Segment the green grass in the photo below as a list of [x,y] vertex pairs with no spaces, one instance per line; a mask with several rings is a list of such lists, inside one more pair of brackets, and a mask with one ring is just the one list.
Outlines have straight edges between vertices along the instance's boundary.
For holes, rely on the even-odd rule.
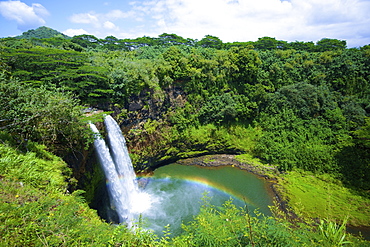
[[328,219],[340,222],[348,216],[348,223],[355,226],[360,225],[370,226],[370,199],[361,195],[357,192],[343,186],[341,182],[327,174],[321,175],[313,175],[312,173],[300,171],[293,171],[279,177],[279,182],[282,186],[283,197],[288,200],[289,205],[296,214],[305,218],[315,218]]
[[29,184],[35,187],[42,189],[58,190],[63,191],[67,188],[66,180],[70,174],[70,170],[62,159],[45,151],[45,146],[31,143],[27,146],[32,149],[32,152],[23,153],[18,151],[7,145],[0,144],[0,170],[3,177],[10,179],[18,180],[26,184]]
[[308,219],[327,219],[340,223],[348,216],[348,224],[356,226],[362,225],[366,226],[370,226],[370,198],[358,191],[345,187],[340,180],[336,179],[331,174],[315,174],[301,170],[291,171],[284,174],[279,173],[273,165],[265,164],[259,159],[249,154],[236,155],[236,159],[244,164],[252,165],[256,171],[271,178],[275,178],[280,186],[279,191],[282,195],[284,200],[286,200],[294,213],[303,218]]

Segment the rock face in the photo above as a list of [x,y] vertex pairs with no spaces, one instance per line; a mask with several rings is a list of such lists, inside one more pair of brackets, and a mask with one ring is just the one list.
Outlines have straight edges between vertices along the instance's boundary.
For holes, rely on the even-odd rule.
[[[127,117],[120,121],[119,119],[119,123],[125,132],[133,128],[138,128],[149,119],[154,120],[160,120],[165,118],[165,114],[169,111],[168,110],[183,106],[186,100],[186,95],[180,86],[171,86],[163,92],[155,92],[154,90],[150,89],[143,90],[140,94],[135,96],[131,96],[128,104],[126,107]],[[116,115],[122,112],[123,109],[114,108]]]

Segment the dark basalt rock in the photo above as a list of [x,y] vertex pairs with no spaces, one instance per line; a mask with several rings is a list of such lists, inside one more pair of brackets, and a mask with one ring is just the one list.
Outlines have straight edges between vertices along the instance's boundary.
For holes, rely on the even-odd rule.
[[132,104],[131,102],[128,108],[129,111],[138,111],[142,109],[143,107],[142,105],[136,102],[133,102]]

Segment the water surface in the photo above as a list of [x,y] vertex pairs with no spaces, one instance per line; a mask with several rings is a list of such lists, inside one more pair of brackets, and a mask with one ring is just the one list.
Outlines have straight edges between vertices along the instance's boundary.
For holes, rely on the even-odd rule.
[[210,198],[213,205],[221,206],[226,201],[232,199],[234,204],[240,207],[247,205],[251,212],[257,209],[261,212],[268,215],[271,214],[267,205],[272,205],[272,200],[267,190],[267,182],[253,174],[247,172],[238,168],[228,166],[216,167],[209,167],[189,166],[176,164],[166,165],[155,170],[153,176],[144,177],[139,179],[139,184],[144,184],[143,190],[151,196],[148,209],[141,213],[141,215],[147,223],[147,228],[154,230],[157,235],[161,233],[166,225],[170,225],[171,232],[177,234],[181,232],[181,222],[185,223],[191,221],[194,215],[198,214],[205,194]]

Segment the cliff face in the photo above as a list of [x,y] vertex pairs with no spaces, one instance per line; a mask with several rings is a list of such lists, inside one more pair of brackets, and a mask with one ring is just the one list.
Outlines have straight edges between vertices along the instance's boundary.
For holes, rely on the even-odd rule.
[[131,96],[128,103],[124,107],[112,106],[108,109],[114,111],[113,116],[120,126],[125,137],[129,151],[134,156],[139,158],[133,160],[137,170],[145,169],[149,166],[156,165],[158,161],[164,153],[165,146],[160,143],[162,139],[160,131],[171,128],[170,124],[169,117],[176,109],[183,107],[186,102],[186,94],[180,86],[173,86],[168,88],[164,91],[158,92],[152,89],[144,89],[139,95]]
[[176,107],[182,107],[186,100],[186,95],[180,86],[174,86],[168,88],[163,92],[155,92],[154,90],[150,89],[143,90],[140,94],[135,96],[131,96],[129,101],[124,109],[120,109],[113,107],[116,116],[124,112],[126,113],[126,118],[120,119],[118,117],[119,125],[123,128],[124,132],[129,132],[129,130],[134,129],[140,128],[148,119],[160,121],[163,120],[167,120],[167,114],[168,112],[176,109]]

